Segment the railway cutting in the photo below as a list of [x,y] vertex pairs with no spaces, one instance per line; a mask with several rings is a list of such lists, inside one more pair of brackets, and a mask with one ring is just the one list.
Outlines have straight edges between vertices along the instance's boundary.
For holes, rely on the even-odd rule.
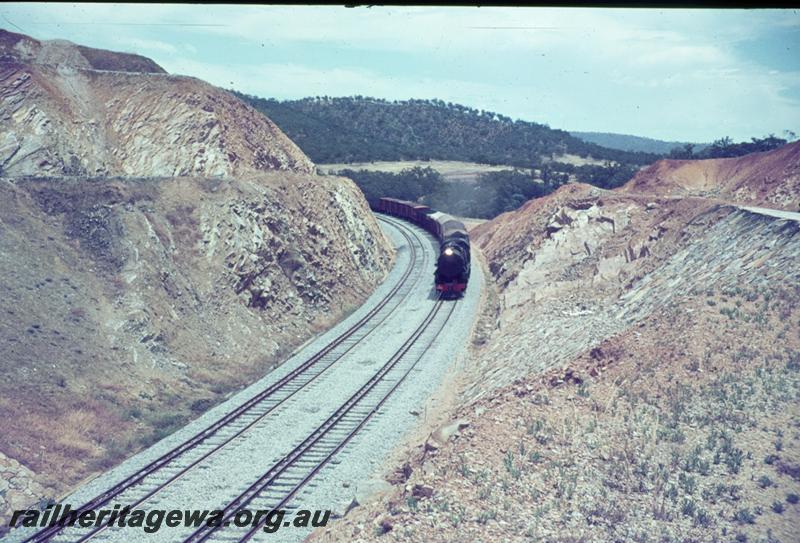
[[[219,524],[185,530],[166,528],[149,536],[166,541],[246,541],[264,536],[267,519],[244,527],[233,524],[234,515],[243,510],[268,511],[278,510],[295,511],[316,502],[318,510],[353,499],[347,489],[380,470],[381,459],[416,421],[409,419],[408,401],[421,405],[458,355],[459,338],[468,331],[475,309],[480,277],[460,299],[448,299],[435,290],[433,282],[441,241],[414,223],[394,216],[380,215],[380,223],[396,245],[397,259],[391,274],[360,311],[298,352],[274,375],[270,375],[217,410],[222,416],[207,417],[155,447],[153,451],[129,461],[120,472],[127,475],[111,475],[68,498],[75,513],[108,509],[190,509],[216,511],[223,515]],[[41,530],[12,534],[23,543],[124,540],[131,528],[109,525],[63,527],[57,524]],[[225,492],[208,490],[215,473],[225,473]],[[248,464],[247,475],[233,476],[230,466]],[[367,366],[359,362],[367,355],[376,362]],[[336,480],[347,480],[347,486],[330,483]],[[395,439],[384,439],[389,428]],[[300,535],[292,528],[291,538]],[[361,476],[352,475],[356,467]]]

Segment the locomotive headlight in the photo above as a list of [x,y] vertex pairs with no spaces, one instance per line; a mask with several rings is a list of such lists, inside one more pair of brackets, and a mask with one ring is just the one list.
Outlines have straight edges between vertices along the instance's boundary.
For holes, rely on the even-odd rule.
[[452,256],[454,251],[453,250],[453,249],[449,247],[444,250],[444,254],[447,256]]

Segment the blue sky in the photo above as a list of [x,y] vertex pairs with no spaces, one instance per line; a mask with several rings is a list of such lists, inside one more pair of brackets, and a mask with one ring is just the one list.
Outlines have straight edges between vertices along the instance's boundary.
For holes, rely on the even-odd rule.
[[217,85],[267,97],[290,98],[319,95],[339,96],[362,95],[391,99],[438,98],[570,130],[618,132],[671,140],[703,142],[729,135],[738,141],[790,129],[800,133],[800,10],[711,10],[643,9],[379,7],[367,8],[266,6],[22,4],[0,4],[0,27],[42,39],[64,39],[95,47],[139,53],[152,58],[170,72],[195,76]]

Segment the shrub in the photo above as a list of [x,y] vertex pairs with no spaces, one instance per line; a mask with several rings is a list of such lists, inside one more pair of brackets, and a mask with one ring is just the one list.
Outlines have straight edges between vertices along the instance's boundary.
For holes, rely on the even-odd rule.
[[763,489],[763,488],[767,488],[773,485],[773,483],[771,479],[767,476],[766,475],[762,475],[757,481],[758,485]]
[[192,412],[198,413],[202,413],[208,410],[214,405],[214,400],[206,398],[202,398],[197,400],[192,403],[190,408]]
[[737,511],[734,515],[734,520],[742,524],[755,524],[755,516],[748,508],[744,508]]
[[780,458],[777,455],[773,454],[768,454],[770,455],[765,456],[764,461],[765,464],[771,465]]
[[681,509],[683,516],[694,517],[696,510],[696,505],[694,501],[687,498],[683,498],[681,505]]

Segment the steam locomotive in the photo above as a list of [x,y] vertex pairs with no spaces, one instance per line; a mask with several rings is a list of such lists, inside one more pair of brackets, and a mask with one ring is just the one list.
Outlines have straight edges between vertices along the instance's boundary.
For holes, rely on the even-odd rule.
[[462,296],[466,289],[470,273],[470,249],[469,238],[464,224],[453,217],[421,204],[392,198],[381,198],[374,208],[378,211],[407,220],[418,225],[430,233],[438,240],[440,245],[435,274],[435,280],[436,290],[444,296]]

